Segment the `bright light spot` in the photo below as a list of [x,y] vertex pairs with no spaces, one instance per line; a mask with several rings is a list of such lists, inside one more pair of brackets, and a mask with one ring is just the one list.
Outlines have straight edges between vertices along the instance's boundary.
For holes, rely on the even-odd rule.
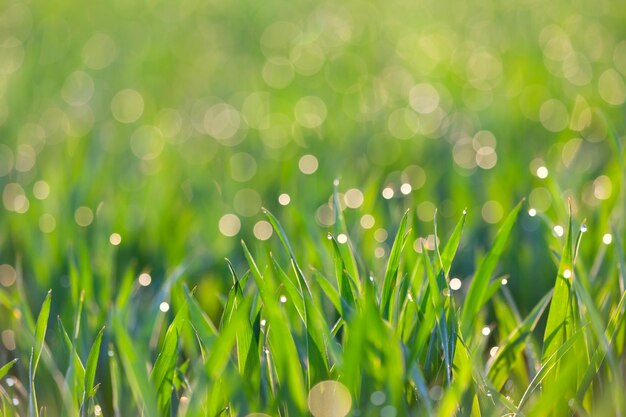
[[237,235],[241,227],[241,223],[239,219],[236,215],[232,214],[226,214],[220,218],[218,226],[220,231],[224,236],[231,237]]
[[344,417],[350,412],[352,404],[352,399],[349,391],[342,383],[335,381],[324,381],[315,385],[311,390],[308,397],[308,407],[314,417]]
[[61,91],[61,95],[65,102],[73,106],[80,106],[86,104],[92,97],[94,90],[94,83],[92,78],[86,73],[82,71],[75,71],[68,76],[65,81]]
[[283,206],[285,206],[289,204],[291,200],[289,195],[287,193],[283,193],[279,195],[278,200],[279,204],[280,204]]
[[508,284],[508,280],[505,278],[504,277],[501,281],[501,283],[503,286]]
[[587,223],[583,223],[580,228],[580,230],[582,233],[586,233],[588,229],[587,225],[585,224]]
[[380,416],[383,417],[396,417],[397,413],[397,412],[396,408],[392,405],[387,405],[381,409]]
[[94,408],[94,414],[97,416],[101,416],[102,414],[101,406],[99,405],[95,405]]
[[263,327],[266,326],[266,319],[261,319],[260,321],[260,325]]
[[613,239],[611,234],[610,233],[606,233],[605,235],[604,233],[602,240],[605,245],[609,245],[612,243]]
[[352,188],[347,191],[344,196],[344,201],[347,207],[355,209],[359,207],[363,204],[364,198],[363,194],[360,190],[356,188]]
[[489,336],[491,332],[491,331],[490,327],[486,326],[482,328],[482,334],[485,336]]
[[145,125],[147,126],[141,126],[134,131],[130,138],[129,144],[132,152],[137,158],[146,161],[150,161],[156,159],[163,151],[165,144],[165,140],[160,130],[155,127]]
[[374,253],[376,258],[380,258],[384,257],[385,253],[385,249],[384,248],[379,246],[379,247],[376,248]]
[[610,178],[606,175],[602,175],[595,179],[593,183],[593,192],[595,197],[600,200],[605,200],[609,199],[612,193],[612,183]]
[[109,238],[109,242],[114,246],[118,246],[121,243],[122,239],[121,235],[118,233],[112,233]]
[[117,55],[117,47],[114,40],[106,34],[102,33],[95,33],[85,44],[82,50],[82,60],[87,67],[98,70],[105,68],[111,64],[115,59]]
[[384,392],[380,391],[374,391],[370,396],[370,402],[374,405],[380,406],[381,405],[385,402],[386,398],[386,396]]
[[314,96],[308,96],[300,99],[296,104],[294,110],[294,115],[297,122],[303,127],[312,129],[321,126],[325,120],[327,115],[327,107],[324,101],[318,97]]
[[0,337],[2,341],[2,343],[7,350],[12,351],[16,349],[15,336],[13,330],[8,329],[10,330],[3,330]]
[[150,274],[143,272],[145,273],[141,273],[138,278],[138,281],[140,285],[145,287],[150,285],[152,280]]
[[4,188],[2,195],[2,200],[5,207],[8,211],[13,211],[19,213],[24,213],[28,211],[29,205],[29,201],[25,194],[24,190],[19,184],[15,183],[8,183]]
[[89,208],[84,206],[80,206],[75,212],[74,217],[77,224],[82,227],[86,227],[90,225],[93,221],[94,216],[93,211]]
[[258,239],[263,241],[267,240],[271,237],[273,233],[273,229],[270,223],[264,220],[261,220],[254,225],[253,232],[254,236]]
[[400,190],[402,194],[407,195],[411,193],[412,192],[412,188],[411,184],[407,183],[403,183],[400,188]]
[[483,146],[477,150],[476,154],[475,159],[476,164],[481,168],[487,170],[492,169],[497,163],[497,154],[494,148],[490,146]]
[[529,216],[531,217],[535,217],[537,214],[537,210],[533,208],[530,208],[528,211]]
[[384,198],[388,200],[394,197],[394,191],[391,187],[387,187],[383,189],[382,194],[383,198]]
[[417,112],[423,114],[428,114],[434,112],[439,105],[440,98],[437,90],[431,85],[426,83],[422,83],[414,86],[409,93],[409,102],[411,107]]
[[317,170],[319,165],[316,156],[310,155],[305,155],[300,158],[298,165],[301,172],[307,175],[314,174]]
[[482,217],[487,223],[494,224],[500,221],[503,215],[503,209],[499,202],[493,200],[490,201],[486,202],[483,206],[481,211]]
[[18,406],[20,403],[19,399],[16,397],[15,396],[12,400],[12,402],[14,406]]
[[164,312],[168,312],[170,308],[170,305],[166,302],[161,302],[159,306],[160,311]]
[[381,243],[385,241],[388,237],[388,233],[385,229],[381,228],[380,228],[376,230],[374,234],[374,237],[376,241]]
[[429,389],[429,397],[434,401],[438,401],[442,398],[443,394],[443,390],[440,385],[435,385]]
[[498,351],[498,346],[495,346],[491,348],[489,352],[490,356],[491,357],[495,357]]
[[419,219],[424,222],[432,222],[434,218],[437,208],[433,202],[429,201],[423,201],[418,205],[417,210],[417,214]]
[[572,271],[568,269],[565,269],[563,272],[564,279],[565,278],[571,278],[572,274]]
[[254,157],[247,153],[237,153],[230,158],[230,169],[231,177],[236,181],[240,182],[244,182],[248,181],[253,178],[256,173],[257,169],[257,163]]
[[56,219],[50,214],[44,213],[46,214],[41,215],[39,219],[39,226],[40,230],[44,233],[50,233],[54,231],[56,227]]
[[375,224],[375,219],[372,215],[368,214],[366,214],[361,217],[360,222],[361,227],[365,229],[371,229]]
[[281,295],[280,298],[280,302],[284,304],[285,303],[287,302],[287,297],[285,295]]
[[541,166],[537,168],[536,172],[536,176],[541,179],[544,179],[548,177],[549,172],[546,166]]
[[561,225],[557,225],[553,227],[553,231],[554,235],[558,237],[562,237],[564,234],[564,229]]
[[111,102],[111,111],[116,120],[122,123],[132,123],[139,119],[143,113],[144,109],[144,100],[140,93],[131,89],[126,89],[118,92],[113,98]]
[[12,387],[15,385],[15,380],[11,377],[7,377],[5,381],[6,381],[7,386]]
[[462,281],[458,278],[452,278],[450,281],[450,288],[455,291],[459,290],[460,289],[462,285]]
[[343,244],[347,243],[348,239],[347,235],[342,233],[340,233],[337,237],[337,241],[338,243]]
[[33,193],[36,199],[40,200],[44,200],[48,197],[50,192],[50,188],[47,182],[46,182],[42,180],[35,182],[35,183],[33,187]]

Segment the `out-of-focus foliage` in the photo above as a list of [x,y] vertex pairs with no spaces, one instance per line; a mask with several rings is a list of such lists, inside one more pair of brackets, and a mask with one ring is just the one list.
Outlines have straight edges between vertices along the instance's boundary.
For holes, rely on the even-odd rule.
[[[139,405],[153,400],[136,396],[151,384],[155,409],[164,409],[171,386],[181,390],[185,373],[171,357],[174,348],[189,349],[193,334],[182,322],[203,316],[223,325],[223,311],[231,312],[236,343],[259,343],[254,314],[248,324],[227,294],[249,303],[250,284],[235,288],[223,258],[227,256],[240,277],[249,267],[238,241],[245,238],[252,255],[276,275],[276,284],[303,294],[303,282],[347,270],[332,284],[321,281],[330,302],[356,327],[373,317],[368,309],[353,311],[359,303],[377,305],[362,285],[375,276],[383,301],[378,319],[397,324],[390,302],[411,292],[389,269],[400,249],[392,250],[395,235],[407,208],[411,230],[402,248],[419,262],[424,251],[434,256],[437,243],[432,223],[436,210],[440,230],[451,230],[465,209],[469,212],[457,253],[441,253],[447,276],[463,283],[457,302],[462,305],[474,272],[483,279],[469,299],[472,311],[484,311],[504,329],[500,338],[545,327],[538,309],[552,287],[570,307],[565,316],[583,318],[563,331],[576,353],[562,353],[570,360],[584,356],[580,346],[607,342],[600,334],[623,328],[617,303],[623,293],[625,188],[626,8],[607,0],[592,2],[489,1],[299,2],[113,0],[102,2],[2,0],[0,10],[0,366],[17,357],[23,360],[5,372],[20,372],[20,401],[28,401],[29,368],[39,380],[69,385],[64,403],[125,409],[117,394],[131,392]],[[580,288],[562,286],[569,205],[574,219],[586,219],[587,236],[571,255],[585,272]],[[47,349],[29,367],[30,348],[37,357],[37,313],[50,287],[55,295],[49,315],[60,318],[58,331],[49,329],[45,336],[68,363],[55,365]],[[498,266],[484,267],[498,226],[522,198],[527,200]],[[301,333],[299,326],[317,329],[329,313],[312,314],[306,296],[294,312],[310,320],[283,328],[304,338],[294,342],[301,360],[303,342],[319,344],[320,334]],[[282,275],[276,264],[288,269],[289,258],[262,207],[270,209],[283,224],[301,268],[296,276]],[[497,391],[504,371],[515,367],[516,387],[531,386],[530,375],[518,363],[489,373]],[[496,293],[505,273],[511,299],[494,298],[486,310],[479,301]],[[106,365],[107,384],[99,391],[93,386],[94,361]],[[332,350],[328,358],[314,356],[316,372],[334,372]],[[340,264],[322,244],[331,231],[344,261]],[[117,356],[116,349],[139,340],[134,357]],[[440,331],[456,322],[454,306],[445,305],[446,323],[438,323]],[[203,318],[206,328],[194,330],[205,338],[223,334]],[[184,304],[183,282],[195,290],[196,305]],[[186,351],[186,357],[212,360],[209,345],[201,351]],[[580,367],[574,379],[581,388],[594,379]],[[154,364],[165,386],[144,371],[145,362]],[[301,392],[279,392],[295,402],[284,407],[300,407]],[[177,297],[176,319],[160,314]],[[37,389],[40,407],[56,395]],[[458,378],[457,394],[465,389],[473,373]],[[440,381],[425,369],[424,384],[440,386]],[[589,355],[589,369],[600,370],[604,361]],[[559,352],[560,342],[545,339],[548,353]],[[443,393],[442,402],[458,399],[453,388]],[[462,334],[474,317],[458,317]],[[577,312],[568,294],[589,307]],[[561,322],[561,314],[554,312],[548,330]],[[258,313],[258,304],[244,305],[247,313]],[[548,360],[535,348],[536,364]],[[417,386],[421,370],[409,370]],[[459,345],[440,352],[450,355]]]

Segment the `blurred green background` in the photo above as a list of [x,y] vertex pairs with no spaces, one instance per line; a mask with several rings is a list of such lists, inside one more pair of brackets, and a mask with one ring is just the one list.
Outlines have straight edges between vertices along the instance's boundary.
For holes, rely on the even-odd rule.
[[403,210],[411,207],[417,233],[432,248],[432,218],[437,207],[441,236],[445,238],[465,208],[469,211],[468,226],[452,273],[464,280],[474,268],[474,258],[488,246],[502,217],[523,197],[537,216],[524,215],[502,264],[523,312],[554,284],[555,267],[547,247],[561,247],[553,227],[566,221],[566,202],[569,197],[577,220],[587,218],[591,237],[584,242],[583,262],[590,264],[611,224],[623,235],[623,224],[610,215],[623,209],[623,139],[626,92],[626,9],[613,1],[399,1],[389,2],[175,1],[36,2],[3,0],[0,7],[0,277],[4,292],[26,291],[32,306],[38,306],[49,288],[54,289],[58,309],[68,298],[72,270],[94,277],[86,298],[99,300],[92,310],[103,316],[123,277],[150,273],[152,293],[177,267],[191,285],[198,285],[198,297],[214,318],[220,316],[220,295],[227,291],[226,255],[242,270],[239,240],[243,237],[257,252],[279,247],[260,211],[266,206],[281,220],[303,263],[330,269],[323,241],[333,222],[333,180],[339,179],[338,192],[353,244],[373,274],[382,269]]

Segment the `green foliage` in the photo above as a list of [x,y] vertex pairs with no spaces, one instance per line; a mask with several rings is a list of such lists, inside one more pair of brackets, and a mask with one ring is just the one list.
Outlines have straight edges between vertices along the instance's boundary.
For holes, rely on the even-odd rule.
[[[623,248],[626,235],[626,9],[609,0],[591,2],[369,1],[112,1],[102,2],[2,0],[0,8],[0,365],[0,417],[11,417],[166,417],[327,416],[317,408],[316,390],[333,380],[350,393],[351,416],[626,416],[626,255]],[[348,398],[333,398],[326,390],[320,405],[338,411]]]

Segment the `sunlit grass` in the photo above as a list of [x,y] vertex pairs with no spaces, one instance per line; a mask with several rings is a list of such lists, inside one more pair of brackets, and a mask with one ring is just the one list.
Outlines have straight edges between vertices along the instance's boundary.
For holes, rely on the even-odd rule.
[[623,415],[625,194],[626,9],[606,0],[594,2],[364,1],[323,2],[110,1],[98,3],[5,1],[0,7],[0,416],[282,416],[527,415]]

